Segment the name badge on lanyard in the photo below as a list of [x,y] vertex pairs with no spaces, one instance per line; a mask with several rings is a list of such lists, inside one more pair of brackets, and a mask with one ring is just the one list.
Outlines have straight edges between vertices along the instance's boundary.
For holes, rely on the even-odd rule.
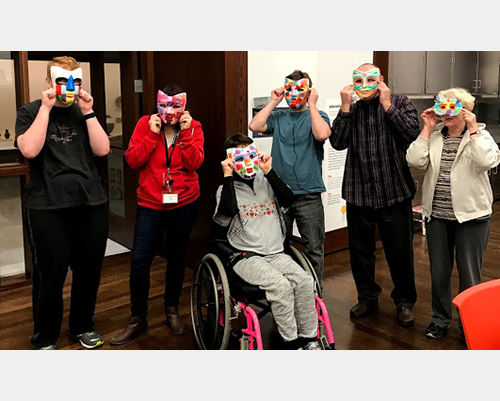
[[172,189],[174,181],[171,176],[170,169],[171,162],[173,151],[174,153],[175,143],[179,132],[176,132],[173,138],[171,148],[171,152],[169,155],[168,149],[168,145],[167,141],[166,136],[164,136],[165,140],[166,158],[167,168],[167,173],[163,173],[163,183],[162,200],[163,204],[178,204],[178,192]]

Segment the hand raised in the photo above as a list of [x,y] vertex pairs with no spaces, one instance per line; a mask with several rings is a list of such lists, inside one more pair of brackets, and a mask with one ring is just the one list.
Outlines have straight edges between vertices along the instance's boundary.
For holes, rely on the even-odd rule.
[[181,116],[179,121],[181,130],[187,129],[191,126],[192,118],[190,115],[189,111],[184,111],[183,115]]
[[87,114],[91,112],[92,112],[93,104],[93,98],[89,93],[84,90],[80,88],[77,99],[77,103],[79,107],[83,114]]
[[426,126],[432,130],[434,130],[434,129],[438,122],[438,118],[435,112],[434,111],[433,107],[432,107],[425,110],[424,111],[421,115],[421,117],[423,121],[425,126]]
[[350,107],[352,103],[352,98],[355,92],[354,89],[353,84],[345,86],[341,91],[340,94],[341,95],[342,111],[349,111]]
[[158,114],[154,114],[150,116],[149,123],[150,130],[158,134],[160,133],[161,127],[161,120]]
[[259,166],[265,175],[266,174],[272,169],[272,157],[268,154],[263,152],[259,152],[258,156],[259,160]]
[[312,106],[310,105],[316,106],[319,96],[317,92],[316,88],[312,88],[309,90],[308,103],[310,106]]
[[272,89],[271,95],[271,99],[274,101],[279,102],[277,103],[281,102],[284,96],[284,89],[285,88],[281,87],[273,90]]
[[41,93],[42,106],[43,106],[49,109],[49,110],[55,105],[56,101],[57,98],[55,89],[51,88],[49,88]]
[[391,102],[390,93],[391,93],[389,88],[385,83],[385,82],[379,80],[378,83],[378,88],[380,99],[380,103],[384,106],[385,110],[387,110],[391,107],[392,103]]
[[465,109],[462,109],[463,118],[465,121],[469,132],[475,132],[479,131],[479,127],[478,127],[476,119],[476,115],[470,111]]
[[233,175],[234,165],[233,159],[227,158],[225,160],[221,162],[221,164],[223,172],[224,177],[231,176]]

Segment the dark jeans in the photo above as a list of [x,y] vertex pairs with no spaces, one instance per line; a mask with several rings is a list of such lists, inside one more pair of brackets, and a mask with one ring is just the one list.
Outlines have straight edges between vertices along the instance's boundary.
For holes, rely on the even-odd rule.
[[380,234],[386,259],[394,286],[391,296],[397,307],[412,308],[417,298],[414,275],[413,244],[413,221],[411,200],[407,199],[391,206],[377,209],[369,207],[360,207],[347,202],[347,217],[351,267],[353,276],[358,292],[358,303],[367,304],[377,301],[382,289],[375,281],[375,228],[377,224]]
[[432,322],[443,328],[448,326],[452,319],[451,277],[455,258],[459,277],[459,292],[480,283],[484,257],[490,230],[490,219],[474,220],[462,223],[432,217],[426,222],[428,247],[432,284],[432,307],[433,313]]
[[69,318],[69,331],[76,335],[93,330],[93,318],[108,234],[108,221],[107,204],[96,206],[84,206],[50,210],[41,210],[27,209],[29,235],[33,259],[33,289],[32,293],[34,328],[32,342],[35,347],[43,347],[56,343],[60,333],[63,315],[63,289],[69,266],[72,272],[71,300]]
[[318,278],[321,282],[323,276],[324,266],[324,249],[325,233],[324,210],[320,193],[295,195],[295,201],[290,207],[285,215],[285,221],[288,233],[292,234],[293,221],[296,221],[298,231],[302,239],[305,240],[305,252],[317,274]]
[[138,205],[137,211],[130,277],[131,307],[131,316],[142,317],[147,316],[150,284],[150,267],[164,233],[166,232],[166,255],[167,265],[165,279],[164,307],[178,306],[185,274],[185,254],[190,235],[199,211],[199,198],[193,202],[177,208],[164,211],[151,209]]

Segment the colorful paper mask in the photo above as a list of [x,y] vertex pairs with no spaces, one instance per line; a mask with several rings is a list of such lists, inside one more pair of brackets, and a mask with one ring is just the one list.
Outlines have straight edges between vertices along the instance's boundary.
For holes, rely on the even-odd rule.
[[367,99],[371,97],[376,94],[378,85],[378,81],[380,77],[380,70],[377,68],[366,71],[353,70],[353,82],[354,90],[359,97],[363,99]]
[[157,96],[157,109],[160,117],[162,121],[166,124],[176,124],[185,111],[187,102],[187,95],[185,92],[170,96],[159,90]]
[[441,115],[456,116],[462,111],[463,107],[461,103],[461,99],[457,99],[456,97],[451,97],[447,98],[438,96],[435,101],[434,108],[434,112],[438,115],[443,116]]
[[305,78],[295,81],[287,78],[284,85],[285,89],[285,99],[288,105],[293,108],[300,108],[307,101],[307,97],[309,88],[309,79]]
[[52,66],[50,70],[51,74],[51,79],[58,99],[64,104],[69,105],[73,103],[79,92],[82,81],[82,69],[78,68],[72,71],[69,71],[61,67],[56,66]]
[[253,179],[256,175],[259,168],[259,162],[257,150],[252,144],[247,147],[243,148],[231,148],[227,149],[227,156],[232,159],[235,165],[234,170],[243,178],[248,180]]

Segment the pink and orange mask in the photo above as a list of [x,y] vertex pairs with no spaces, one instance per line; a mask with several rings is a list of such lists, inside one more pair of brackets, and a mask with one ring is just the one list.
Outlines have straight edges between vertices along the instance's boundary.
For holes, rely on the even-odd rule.
[[375,95],[378,91],[378,84],[380,77],[380,70],[377,68],[373,68],[373,69],[366,71],[353,70],[353,84],[355,93],[362,99],[369,99]]
[[52,66],[50,70],[52,82],[58,99],[65,105],[71,105],[75,100],[79,93],[82,82],[82,69],[80,68],[70,71],[58,66]]
[[157,96],[157,107],[158,113],[162,121],[166,124],[176,124],[185,111],[187,102],[187,93],[181,93],[171,96],[170,96],[159,90]]
[[231,148],[227,149],[227,155],[234,163],[234,171],[238,174],[244,179],[249,180],[255,178],[256,175],[259,168],[259,163],[258,154],[257,150],[254,145],[249,145],[248,147],[242,148]]
[[309,89],[309,79],[305,78],[296,81],[286,78],[284,86],[285,90],[285,99],[287,103],[290,107],[298,109],[302,107],[307,100]]

